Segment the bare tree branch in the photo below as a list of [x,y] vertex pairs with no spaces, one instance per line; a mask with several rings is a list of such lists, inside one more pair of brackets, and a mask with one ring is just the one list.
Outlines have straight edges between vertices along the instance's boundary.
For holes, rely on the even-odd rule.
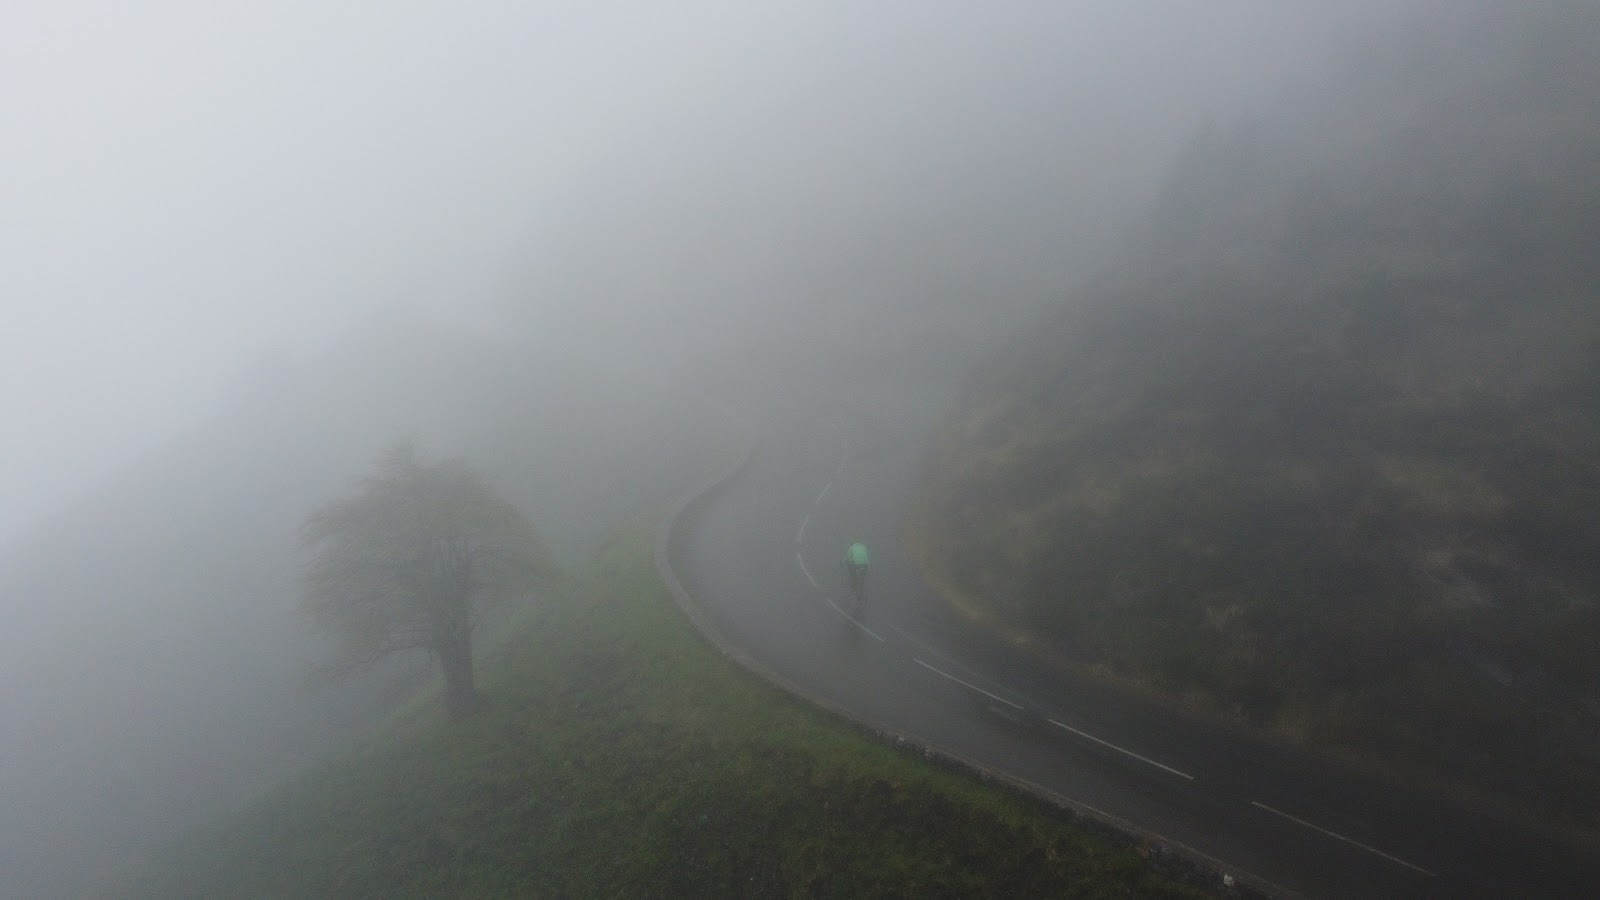
[[479,473],[459,459],[424,464],[409,443],[396,445],[380,460],[376,473],[361,480],[352,494],[327,503],[306,519],[299,536],[309,556],[303,578],[302,612],[314,623],[333,632],[339,641],[338,659],[327,667],[328,672],[349,673],[400,650],[426,648],[438,659],[446,675],[447,696],[453,715],[469,712],[472,700],[470,635],[486,611],[499,603],[527,595],[559,579],[559,572],[529,519],[493,492]]

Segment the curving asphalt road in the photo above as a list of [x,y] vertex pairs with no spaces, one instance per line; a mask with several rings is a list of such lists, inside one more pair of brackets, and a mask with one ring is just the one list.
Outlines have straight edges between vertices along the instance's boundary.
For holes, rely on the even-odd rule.
[[[1222,870],[1272,892],[1319,897],[1600,897],[1600,855],[1468,809],[1433,795],[1354,772],[1317,757],[1201,721],[1097,681],[1038,661],[949,616],[899,550],[898,525],[915,486],[923,430],[914,411],[899,422],[873,415],[843,422],[796,410],[762,429],[761,450],[740,478],[708,506],[685,533],[680,567],[704,614],[723,639],[780,676],[860,719],[976,762],[1100,816],[1211,860]],[[874,549],[871,597],[858,619],[842,601],[840,555],[857,536]]]

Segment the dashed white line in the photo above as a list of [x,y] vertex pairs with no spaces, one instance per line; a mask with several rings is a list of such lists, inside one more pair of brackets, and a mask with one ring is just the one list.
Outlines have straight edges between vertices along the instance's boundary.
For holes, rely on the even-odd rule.
[[983,689],[935,667],[920,659],[913,657],[913,661],[927,669],[941,676],[964,686],[976,692],[1020,711],[1024,708],[1019,704]]
[[990,681],[992,683],[998,683],[995,679],[984,676],[960,661],[922,641],[891,621],[886,620],[884,624],[906,642],[915,646],[930,655],[947,664],[966,672],[973,677]]
[[1431,877],[1437,877],[1435,873],[1375,848],[1302,819],[1271,807],[1258,801],[1252,801],[1253,806],[1343,842],[1347,843],[1392,862]]
[[983,677],[961,662],[929,645],[898,626],[892,621],[885,621],[886,625],[908,643],[912,644],[943,662],[957,667],[977,677]]
[[796,551],[795,557],[800,569],[814,589],[820,590],[820,586],[811,573],[806,565],[800,552]]
[[1131,751],[1054,719],[1049,719],[1050,723],[1074,734],[1145,763],[1188,780],[1194,780],[1193,776]]
[[856,619],[837,605],[832,598],[825,596],[826,602],[840,615],[853,624],[858,628],[881,643],[886,643],[885,639]]
[[[1080,736],[1103,745],[1141,761],[1193,781],[1193,776],[1127,750],[1088,733],[1051,719],[1051,723]],[[932,666],[922,660],[913,658],[919,664],[979,692],[1019,709],[1023,707],[988,692]],[[904,631],[892,622],[888,622],[889,627],[909,642],[937,655],[946,661],[964,668],[961,663],[945,656]]]
[[[1253,806],[1427,876],[1436,877],[1436,873],[1365,844],[1257,801],[1252,801]],[[1050,723],[1080,737],[1192,782],[1193,776],[1054,719],[1048,719]],[[1020,711],[1022,706],[940,669],[914,656],[913,662],[945,678],[993,700]],[[881,643],[886,643],[885,639],[841,608],[831,597],[824,595],[824,599],[835,612],[865,633]],[[800,569],[813,588],[820,591],[820,586],[805,563],[802,554],[797,550],[795,557]],[[836,477],[844,472],[848,461],[848,441],[841,435],[840,459],[835,472]],[[808,511],[797,531],[795,542],[801,544],[811,516]],[[835,482],[829,480],[813,501],[819,507]],[[890,622],[889,627],[920,646],[931,650]]]

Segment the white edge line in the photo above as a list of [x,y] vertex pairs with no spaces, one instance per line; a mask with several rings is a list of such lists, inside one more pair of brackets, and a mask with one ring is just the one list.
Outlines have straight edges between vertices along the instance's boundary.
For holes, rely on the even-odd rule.
[[802,572],[813,587],[820,590],[820,586],[812,575],[805,563],[800,552],[796,550],[795,558]]
[[816,505],[820,505],[823,499],[827,494],[831,488],[833,482],[831,479],[824,487],[820,493],[819,493],[814,502]]
[[1024,708],[1021,705],[992,693],[935,667],[918,658],[913,657],[913,661],[935,673],[964,686],[976,692],[1020,711]]
[[1258,801],[1251,801],[1254,806],[1293,822],[1354,846],[1392,862],[1431,877],[1438,877],[1433,872],[1370,846],[1269,806]]
[[874,638],[881,643],[886,643],[885,639],[846,612],[836,604],[831,597],[824,597],[828,604],[840,615],[867,634]]
[[804,518],[797,532],[795,540],[796,544],[800,544],[803,543],[803,536],[810,519],[810,513],[808,512]]
[[1088,733],[1053,719],[1048,719],[1051,723],[1074,734],[1126,755],[1130,757],[1188,780],[1194,780],[1193,776],[1138,754]]

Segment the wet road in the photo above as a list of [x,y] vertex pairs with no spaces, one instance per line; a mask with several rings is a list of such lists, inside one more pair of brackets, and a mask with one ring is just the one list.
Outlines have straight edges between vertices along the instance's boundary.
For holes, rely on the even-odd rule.
[[[760,450],[745,471],[703,511],[686,534],[679,564],[691,591],[722,636],[773,671],[867,721],[985,765],[1215,861],[1226,872],[1268,883],[1285,892],[1317,897],[1600,896],[1600,861],[1592,852],[1468,810],[1433,795],[1358,773],[1318,757],[1197,719],[1022,653],[948,614],[900,551],[899,526],[915,484],[928,412],[862,414],[846,419],[799,409],[758,424]],[[842,589],[841,554],[858,537],[874,550],[870,597],[859,617]]]

